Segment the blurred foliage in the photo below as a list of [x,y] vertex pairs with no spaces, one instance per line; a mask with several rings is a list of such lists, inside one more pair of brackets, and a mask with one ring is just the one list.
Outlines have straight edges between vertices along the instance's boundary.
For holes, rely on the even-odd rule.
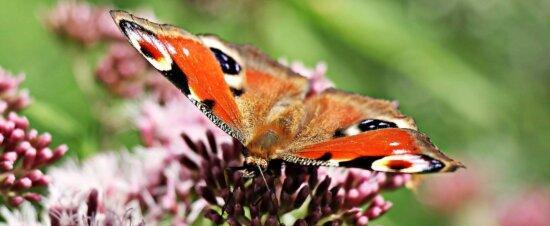
[[[125,9],[145,8],[153,10],[159,20],[179,25],[194,33],[213,33],[233,42],[254,44],[275,58],[304,61],[309,66],[321,60],[329,65],[328,75],[340,88],[376,97],[399,100],[403,112],[414,117],[423,132],[427,132],[440,147],[452,156],[467,156],[494,169],[490,174],[494,181],[486,181],[497,192],[505,194],[519,187],[539,184],[549,186],[550,172],[548,168],[550,128],[550,62],[550,2],[542,0],[521,1],[517,0],[487,1],[460,0],[440,1],[419,0],[365,1],[298,0],[270,1],[173,0],[163,1],[126,0],[110,1],[97,0],[92,2]],[[56,1],[31,0],[17,1],[0,0],[0,65],[10,71],[26,73],[27,79],[23,86],[30,89],[34,103],[25,113],[38,128],[53,133],[55,142],[69,144],[72,155],[84,157],[103,149],[137,144],[137,136],[130,131],[115,136],[119,142],[103,142],[105,131],[94,112],[104,110],[95,106],[93,98],[108,98],[96,84],[91,74],[87,77],[77,77],[74,64],[85,63],[94,66],[106,46],[95,46],[90,54],[82,55],[83,48],[57,38],[47,31],[39,19]],[[397,204],[380,223],[387,225],[410,225],[412,221],[424,225],[446,225],[447,218],[438,215],[419,205],[412,193],[404,190],[391,194],[388,198]]]

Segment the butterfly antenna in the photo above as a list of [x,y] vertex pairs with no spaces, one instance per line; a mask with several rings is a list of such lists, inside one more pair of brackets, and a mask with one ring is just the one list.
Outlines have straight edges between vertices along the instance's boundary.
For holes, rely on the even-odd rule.
[[258,168],[261,176],[265,184],[268,191],[271,192],[271,189],[270,189],[266,179],[260,166],[258,164]]
[[[267,189],[271,194],[276,196],[275,192],[270,189],[266,179],[260,166],[258,166],[258,168],[260,172],[260,174],[262,177]],[[280,226],[281,224],[279,213],[277,213],[277,220],[279,224]]]

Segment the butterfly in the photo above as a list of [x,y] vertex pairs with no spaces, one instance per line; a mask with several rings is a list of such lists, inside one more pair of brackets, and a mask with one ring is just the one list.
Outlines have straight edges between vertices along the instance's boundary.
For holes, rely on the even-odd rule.
[[244,168],[257,167],[261,171],[267,169],[270,162],[274,160],[314,166],[334,166],[360,168],[375,171],[398,173],[421,173],[450,172],[465,166],[441,153],[425,134],[419,132],[413,119],[402,114],[392,102],[351,93],[335,89],[328,89],[318,94],[308,95],[309,80],[294,72],[287,67],[273,60],[252,45],[239,45],[227,42],[213,35],[195,35],[173,25],[155,23],[123,11],[113,10],[111,14],[116,24],[131,44],[147,61],[170,81],[217,126],[244,145]]

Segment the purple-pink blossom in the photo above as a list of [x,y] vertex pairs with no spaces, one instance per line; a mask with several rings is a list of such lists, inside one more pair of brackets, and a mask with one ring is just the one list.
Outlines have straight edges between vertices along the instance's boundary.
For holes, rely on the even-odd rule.
[[116,26],[112,21],[108,12],[109,7],[105,6],[96,7],[86,2],[71,0],[58,1],[56,6],[44,17],[44,21],[45,25],[60,36],[73,40],[83,45],[87,46],[92,45],[102,40],[108,40],[112,39],[117,40],[122,40],[123,37]]
[[145,60],[136,50],[126,43],[120,42],[112,42],[105,56],[100,61],[96,69],[96,78],[106,87],[108,91],[116,96],[132,99],[142,96],[147,92],[154,97],[160,102],[165,102],[174,99],[183,98],[181,92],[148,64]]
[[60,145],[56,147],[50,147],[52,140],[52,136],[48,133],[40,133],[36,130],[31,128],[27,118],[19,115],[16,111],[21,109],[29,104],[29,98],[26,93],[19,91],[18,87],[24,76],[15,77],[0,69],[0,103],[1,107],[0,122],[0,194],[10,205],[17,206],[26,200],[31,201],[41,201],[41,195],[35,192],[35,188],[46,186],[49,182],[49,177],[43,174],[42,168],[52,164],[59,159],[67,152],[68,148],[66,145]]
[[30,101],[30,98],[27,90],[21,90],[19,87],[25,76],[22,74],[15,76],[6,71],[0,67],[0,113],[4,114],[11,111],[18,111],[29,105]]
[[540,226],[547,225],[550,221],[550,188],[538,188],[526,189],[520,192],[520,194],[514,196],[510,196],[496,208],[498,211],[498,221],[500,226],[522,226],[526,225],[533,226]]

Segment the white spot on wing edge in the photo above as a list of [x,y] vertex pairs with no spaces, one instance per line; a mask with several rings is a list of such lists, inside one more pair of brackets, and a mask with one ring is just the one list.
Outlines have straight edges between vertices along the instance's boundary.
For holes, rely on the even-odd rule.
[[172,44],[168,43],[167,42],[166,46],[168,50],[169,53],[173,55],[176,54],[177,54],[177,52],[175,48]]
[[190,55],[190,51],[186,48],[182,48],[182,51],[185,56],[189,56]]
[[394,147],[399,145],[401,143],[397,142],[392,142],[388,145]]

